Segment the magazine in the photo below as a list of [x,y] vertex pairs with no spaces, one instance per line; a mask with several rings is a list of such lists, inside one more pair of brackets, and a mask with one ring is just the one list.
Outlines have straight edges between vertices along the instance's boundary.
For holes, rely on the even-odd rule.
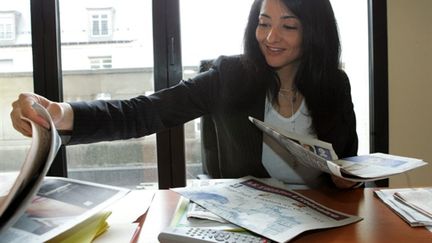
[[[33,196],[31,201],[25,208],[24,212],[12,226],[0,234],[0,243],[25,242],[45,242],[54,238],[58,239],[73,236],[67,231],[79,225],[79,229],[93,230],[95,234],[90,234],[91,238],[92,236],[107,229],[106,219],[111,213],[103,210],[108,206],[125,195],[130,190],[122,188],[81,181],[67,178],[53,177],[45,177],[36,195]],[[92,226],[89,218],[101,222]],[[87,235],[82,231],[75,234],[83,236]]]
[[321,229],[341,226],[353,223],[363,219],[357,216],[350,215],[328,208],[294,191],[282,186],[276,186],[269,184],[262,180],[248,176],[226,183],[208,186],[177,188],[171,189],[229,222],[274,241],[279,242],[285,242],[306,231],[316,229]]
[[306,137],[272,126],[253,117],[249,117],[250,121],[254,124],[266,134],[283,146],[298,162],[310,167],[312,167],[347,180],[358,182],[379,180],[394,175],[398,174],[426,165],[427,163],[419,159],[379,153],[349,157],[341,159],[338,158],[331,144],[314,138]]
[[25,118],[32,126],[32,139],[30,147],[25,159],[19,171],[0,173],[0,242],[41,242],[46,241],[86,221],[102,221],[101,228],[95,231],[103,230],[105,219],[109,214],[108,212],[101,212],[101,210],[113,201],[126,194],[129,190],[90,183],[77,181],[70,179],[45,177],[61,145],[61,139],[48,112],[36,102],[32,107],[50,123],[50,129],[45,128]]
[[[4,194],[0,195],[0,233],[7,229],[18,220],[19,217],[23,214],[26,207],[39,188],[41,183],[52,163],[61,144],[61,140],[56,130],[53,122],[48,112],[41,105],[34,103],[33,108],[50,123],[50,130],[44,128],[30,120],[23,118],[31,124],[32,130],[32,140],[31,145],[24,162],[16,178],[9,184],[4,184],[0,185]],[[11,186],[8,188],[4,186]]]

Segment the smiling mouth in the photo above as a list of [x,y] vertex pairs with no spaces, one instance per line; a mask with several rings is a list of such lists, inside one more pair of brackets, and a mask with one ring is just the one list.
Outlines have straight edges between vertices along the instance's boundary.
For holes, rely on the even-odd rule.
[[275,54],[283,52],[285,50],[284,48],[280,48],[268,46],[266,44],[266,49],[269,53],[273,53]]

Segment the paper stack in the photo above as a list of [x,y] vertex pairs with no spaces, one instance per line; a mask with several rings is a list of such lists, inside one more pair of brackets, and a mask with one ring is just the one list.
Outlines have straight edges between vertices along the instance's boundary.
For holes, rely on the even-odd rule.
[[376,195],[393,210],[412,227],[425,226],[432,231],[432,188],[400,188],[398,189],[382,189],[375,191]]

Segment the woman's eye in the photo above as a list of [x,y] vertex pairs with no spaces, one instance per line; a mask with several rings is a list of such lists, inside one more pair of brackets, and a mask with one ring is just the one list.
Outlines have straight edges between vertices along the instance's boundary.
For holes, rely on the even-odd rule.
[[290,30],[294,30],[298,29],[297,26],[291,25],[283,25],[284,28]]
[[258,26],[263,27],[268,27],[271,26],[267,23],[258,23]]

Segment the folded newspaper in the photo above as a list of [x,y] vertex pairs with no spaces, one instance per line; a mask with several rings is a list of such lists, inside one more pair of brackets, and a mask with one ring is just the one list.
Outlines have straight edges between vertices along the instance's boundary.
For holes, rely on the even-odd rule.
[[407,205],[421,213],[426,216],[432,219],[432,188],[412,188],[414,189],[403,191],[399,191],[394,194],[395,199]]
[[420,159],[391,155],[382,153],[376,153],[356,156],[339,159],[338,158],[331,144],[314,138],[307,137],[278,128],[249,116],[250,121],[254,124],[266,134],[272,138],[285,148],[298,162],[310,167],[315,168],[347,180],[359,182],[364,181],[372,181],[381,179],[411,170],[428,164]]
[[[432,217],[427,215],[399,199],[397,199],[399,195],[410,195],[415,194],[420,191],[429,191],[426,193],[431,193],[432,188],[393,188],[391,189],[380,189],[375,191],[375,194],[389,207],[404,220],[412,227],[425,226],[432,231]],[[431,203],[430,198],[421,198],[421,205],[426,205]],[[412,197],[410,198],[417,201],[418,196]]]
[[[19,171],[0,173],[0,242],[43,242],[67,230],[100,211],[100,208],[126,193],[123,189],[75,181],[70,179],[54,178],[45,178],[48,171],[61,145],[61,139],[48,112],[36,102],[33,106],[36,111],[50,123],[50,129],[44,128],[25,118],[32,126],[32,139],[30,147],[25,159]],[[73,217],[67,217],[63,215],[73,211]],[[103,193],[103,198],[98,197],[98,192]],[[79,199],[84,205],[76,205]],[[85,193],[87,189],[90,194]]]
[[326,207],[298,193],[283,187],[271,185],[262,180],[252,177],[246,177],[229,182],[217,185],[194,187],[177,188],[171,189],[229,222],[272,240],[278,242],[286,242],[303,232],[310,230],[337,227],[353,223],[362,219],[360,217],[346,214]]

